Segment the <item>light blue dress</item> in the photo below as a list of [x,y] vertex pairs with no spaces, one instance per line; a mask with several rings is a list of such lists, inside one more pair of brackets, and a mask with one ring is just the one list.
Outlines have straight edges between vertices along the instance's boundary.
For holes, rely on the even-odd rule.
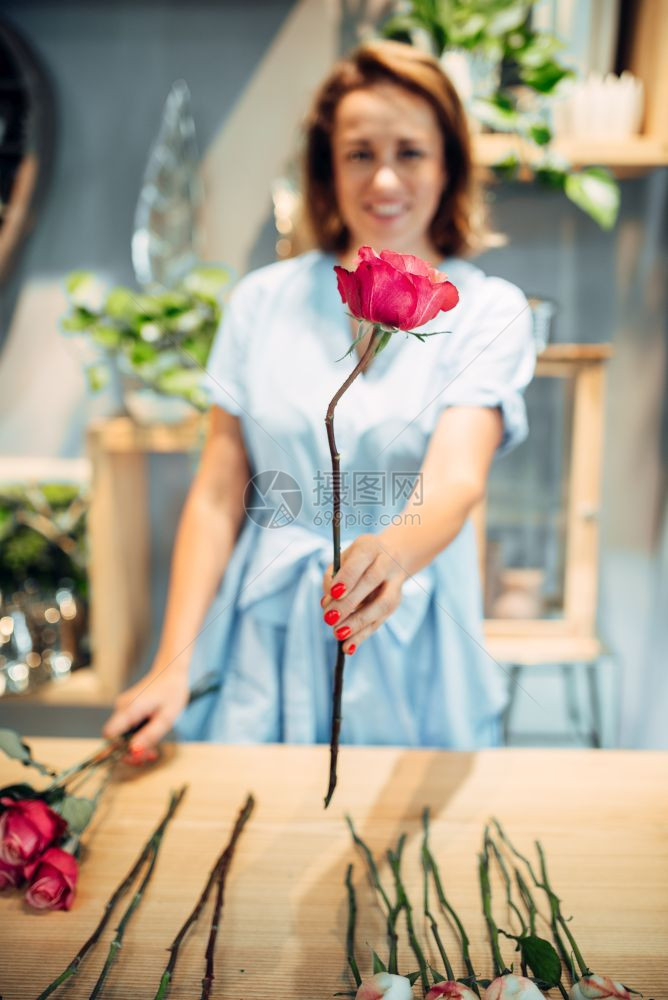
[[[338,648],[320,606],[323,572],[332,561],[331,464],[324,419],[328,402],[356,364],[356,353],[338,361],[351,345],[350,321],[338,294],[333,256],[316,251],[253,271],[238,284],[228,304],[208,365],[212,402],[239,417],[253,475],[272,470],[288,473],[265,499],[276,512],[274,528],[247,517],[193,655],[191,685],[213,672],[221,679],[221,689],[186,709],[176,727],[181,738],[231,742],[328,742],[330,729],[332,676]],[[528,431],[522,392],[532,377],[535,361],[529,309],[524,294],[505,280],[487,276],[473,264],[452,257],[440,265],[460,291],[460,304],[422,329],[452,331],[423,341],[398,333],[339,401],[335,415],[335,433],[343,471],[342,551],[360,534],[379,531],[400,513],[415,482],[440,413],[451,405],[501,407],[504,423],[503,452],[523,439]],[[400,608],[346,660],[341,739],[342,743],[473,748],[495,744],[506,691],[502,670],[484,650],[480,584],[473,526],[468,521],[454,541],[426,567],[404,583]]]

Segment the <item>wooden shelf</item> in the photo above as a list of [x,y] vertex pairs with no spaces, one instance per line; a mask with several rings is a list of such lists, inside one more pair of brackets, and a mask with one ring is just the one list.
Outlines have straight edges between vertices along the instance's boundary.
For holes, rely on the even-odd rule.
[[[624,171],[628,168],[646,170],[668,165],[668,142],[652,136],[637,135],[622,139],[584,139],[563,137],[555,139],[550,148],[552,152],[565,158],[572,166],[578,167],[598,165]],[[543,155],[535,146],[513,135],[497,133],[473,135],[474,160],[478,165],[489,168],[514,152],[522,162],[533,163]]]
[[76,706],[103,707],[112,705],[113,696],[104,689],[97,671],[93,668],[82,667],[61,680],[49,682],[29,693],[17,695],[7,695],[2,698],[2,704],[47,704],[56,706]]
[[505,635],[489,635],[489,623],[485,621],[485,647],[492,657],[501,663],[531,666],[553,664],[594,662],[605,652],[602,642],[594,636],[577,636],[559,635],[549,636]]
[[128,417],[121,417],[93,422],[88,431],[90,444],[109,453],[145,453],[149,452],[164,453],[188,451],[203,443],[207,419],[205,415],[198,415],[181,423],[144,425],[138,424]]

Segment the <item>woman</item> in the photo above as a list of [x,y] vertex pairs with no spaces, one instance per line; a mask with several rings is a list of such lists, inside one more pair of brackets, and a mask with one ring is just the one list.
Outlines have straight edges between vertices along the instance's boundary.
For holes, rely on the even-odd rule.
[[[472,747],[496,744],[505,688],[498,667],[482,648],[480,589],[473,531],[468,515],[483,496],[492,457],[525,437],[526,419],[521,393],[533,374],[534,358],[527,301],[518,289],[459,258],[473,243],[473,182],[466,120],[456,93],[434,59],[398,42],[368,43],[336,67],[316,96],[307,131],[306,203],[319,250],[260,269],[241,280],[231,298],[209,362],[213,401],[209,437],[178,528],[164,628],[157,655],[147,677],[121,695],[104,732],[109,738],[146,719],[131,742],[137,756],[152,749],[174,724],[183,736],[224,741],[320,742],[329,740],[331,683],[339,637],[347,653],[342,742]],[[360,245],[418,255],[446,272],[459,291],[460,304],[424,329],[451,331],[419,342],[398,334],[343,397],[336,410],[335,428],[344,474],[341,569],[331,578],[331,468],[324,423],[326,405],[351,369],[350,357],[338,364],[356,333],[337,292],[334,264],[353,268]],[[261,494],[272,482],[284,503],[278,527],[264,527],[252,503],[246,516],[243,495],[252,474]],[[184,710],[189,688],[213,670],[221,679],[221,689]]]

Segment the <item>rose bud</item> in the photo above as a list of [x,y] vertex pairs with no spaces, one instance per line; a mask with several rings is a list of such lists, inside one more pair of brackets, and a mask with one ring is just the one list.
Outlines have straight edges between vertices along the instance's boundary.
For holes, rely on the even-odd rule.
[[356,318],[407,331],[424,324],[432,319],[441,311],[451,310],[458,303],[459,295],[454,285],[447,280],[447,276],[416,256],[384,250],[378,255],[368,245],[359,248],[357,267],[351,272],[338,265],[334,269],[337,275],[338,289],[342,300]]
[[570,1000],[607,1000],[607,998],[615,998],[615,1000],[631,1000],[631,992],[620,983],[614,981],[608,976],[592,975],[583,977],[572,986],[569,994]]
[[463,984],[455,981],[442,981],[433,985],[427,994],[425,1000],[438,1000],[443,997],[450,998],[450,1000],[478,1000],[477,996],[470,988]]
[[545,1000],[543,995],[533,981],[525,977],[512,974],[508,974],[496,978],[487,988],[485,995],[485,1000]]
[[78,870],[77,862],[73,856],[60,848],[50,848],[39,858],[25,869],[26,877],[31,880],[25,895],[26,902],[33,907],[39,909],[66,910],[70,908],[74,899]]
[[23,869],[21,865],[17,866],[8,864],[0,859],[0,891],[9,888],[17,887],[23,878]]
[[385,972],[379,972],[370,979],[362,983],[358,989],[355,1000],[412,1000],[413,993],[411,985],[407,978]]
[[40,799],[19,800],[3,797],[0,802],[5,808],[0,817],[0,859],[10,865],[25,865],[30,863],[36,858],[56,839],[64,832],[67,826],[66,822]]

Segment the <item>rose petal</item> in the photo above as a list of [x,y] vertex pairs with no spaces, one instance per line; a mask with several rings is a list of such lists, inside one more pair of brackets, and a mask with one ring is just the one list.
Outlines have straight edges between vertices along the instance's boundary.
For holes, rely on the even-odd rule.
[[485,994],[485,1000],[544,1000],[544,996],[533,981],[523,976],[508,974],[496,978],[487,988]]
[[417,292],[406,275],[399,272],[388,263],[379,259],[373,262],[366,262],[359,265],[356,271],[360,285],[362,313],[363,317],[371,322],[380,323],[400,329],[409,329],[415,310],[417,299]]
[[339,293],[344,304],[347,304],[352,314],[357,318],[362,318],[359,283],[355,273],[350,272],[338,265],[334,269],[337,275],[337,282]]
[[572,1000],[621,1000],[631,1000],[631,994],[621,983],[614,981],[609,976],[599,975],[590,975],[582,978],[572,986],[569,995]]
[[402,254],[387,250],[383,250],[380,254],[380,258],[386,261],[400,271],[412,274],[421,275],[429,278],[434,281],[439,281],[441,273],[419,257],[411,254]]

